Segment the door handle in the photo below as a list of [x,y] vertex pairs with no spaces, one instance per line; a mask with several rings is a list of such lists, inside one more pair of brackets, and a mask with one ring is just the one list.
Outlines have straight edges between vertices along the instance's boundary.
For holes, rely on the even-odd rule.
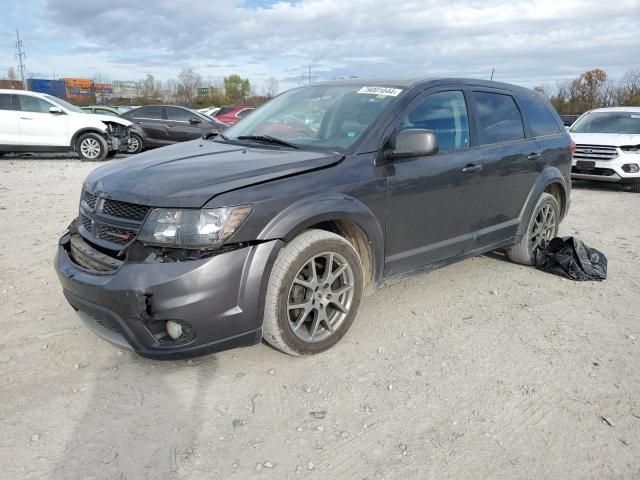
[[476,172],[482,170],[482,165],[476,165],[470,164],[466,166],[460,170],[464,173],[471,173]]
[[174,124],[169,124],[166,126],[170,127],[174,127]]
[[27,120],[31,120],[34,118],[32,117],[26,117],[20,116],[20,119]]
[[537,153],[534,152],[534,153],[529,154],[527,158],[529,160],[538,160],[541,156],[541,154]]
[[136,121],[136,124],[141,124],[144,122],[140,121]]

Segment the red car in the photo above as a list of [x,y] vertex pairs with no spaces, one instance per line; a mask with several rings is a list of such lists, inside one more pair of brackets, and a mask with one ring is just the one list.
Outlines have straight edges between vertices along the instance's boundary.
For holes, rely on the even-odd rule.
[[214,119],[225,123],[229,125],[232,125],[236,123],[245,116],[251,113],[255,108],[254,106],[236,105],[229,105],[225,106],[222,106],[218,112],[214,115]]

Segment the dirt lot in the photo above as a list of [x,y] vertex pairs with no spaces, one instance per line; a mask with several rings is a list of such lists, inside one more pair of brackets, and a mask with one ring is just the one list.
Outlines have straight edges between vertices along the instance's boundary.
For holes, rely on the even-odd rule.
[[0,160],[0,273],[0,419],[0,468],[5,479],[221,479],[232,478],[315,479],[491,479],[640,479],[640,242],[640,196],[614,188],[575,188],[572,209],[561,232],[580,237],[609,256],[609,279],[603,283],[575,283],[501,260],[494,255],[471,259],[381,290],[366,299],[351,331],[334,350],[313,358],[291,358],[262,345],[187,361],[156,363],[116,349],[82,328],[63,298],[51,263],[57,239],[77,210],[81,181],[97,165],[63,160]]

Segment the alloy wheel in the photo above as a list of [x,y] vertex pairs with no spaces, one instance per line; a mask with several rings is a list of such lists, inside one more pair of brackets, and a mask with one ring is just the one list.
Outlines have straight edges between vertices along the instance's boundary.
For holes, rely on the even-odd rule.
[[337,331],[347,316],[353,303],[354,293],[354,276],[352,268],[344,257],[334,252],[326,252],[316,255],[305,263],[296,275],[289,289],[287,300],[287,311],[288,321],[292,331],[300,340],[310,343],[316,343],[327,339]]
[[139,141],[135,136],[131,136],[130,139],[128,151],[131,153],[136,153],[138,150],[140,146]]
[[82,155],[86,158],[93,159],[98,158],[101,152],[101,148],[99,143],[96,139],[92,138],[85,138],[81,143],[80,148]]
[[549,204],[544,204],[537,213],[531,233],[531,252],[535,253],[538,247],[544,248],[556,234],[557,228],[557,220],[554,208]]

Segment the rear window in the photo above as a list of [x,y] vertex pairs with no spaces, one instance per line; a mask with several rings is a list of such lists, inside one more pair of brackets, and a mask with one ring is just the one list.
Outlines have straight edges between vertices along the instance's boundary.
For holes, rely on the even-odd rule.
[[0,110],[15,110],[12,99],[12,95],[10,94],[0,94]]
[[520,100],[523,107],[530,127],[535,137],[558,134],[560,131],[554,116],[549,109],[539,101],[525,98]]
[[479,138],[481,144],[491,144],[516,141],[524,139],[524,128],[520,112],[513,98],[509,95],[484,92],[473,92],[472,96],[478,116],[479,126]]

